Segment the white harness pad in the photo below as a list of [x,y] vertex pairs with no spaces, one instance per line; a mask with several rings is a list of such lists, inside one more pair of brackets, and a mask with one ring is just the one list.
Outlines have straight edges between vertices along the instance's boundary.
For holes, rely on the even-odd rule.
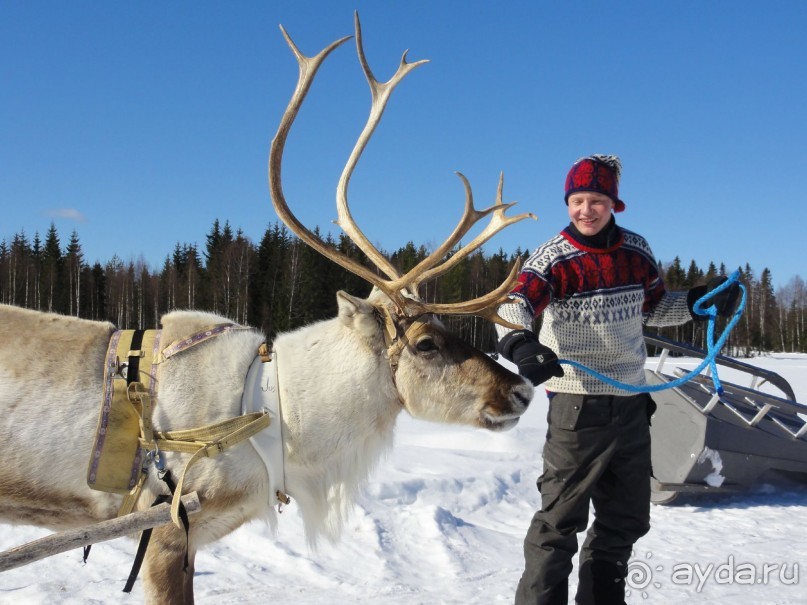
[[267,470],[269,481],[269,506],[283,502],[286,493],[285,485],[282,433],[282,421],[280,409],[277,364],[277,357],[274,353],[272,360],[264,363],[259,356],[255,358],[250,367],[246,379],[241,406],[242,415],[256,412],[266,412],[270,418],[270,426],[248,439],[262,460]]

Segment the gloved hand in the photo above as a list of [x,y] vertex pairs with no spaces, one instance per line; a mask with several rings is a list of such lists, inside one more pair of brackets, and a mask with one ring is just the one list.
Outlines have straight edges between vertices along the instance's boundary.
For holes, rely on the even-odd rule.
[[[741,291],[738,283],[734,282],[725,289],[707,301],[706,307],[714,305],[718,314],[723,317],[731,317],[736,310],[739,303]],[[708,318],[708,316],[699,314],[695,312],[694,307],[695,302],[705,295],[714,290],[728,280],[725,276],[718,276],[711,279],[706,285],[696,286],[689,290],[687,297],[687,302],[690,312],[694,319],[701,320]]]
[[497,349],[500,354],[517,365],[520,375],[528,379],[536,386],[546,381],[552,377],[562,377],[564,373],[563,369],[559,363],[557,355],[549,348],[541,344],[533,332],[529,330],[515,330],[504,336],[497,344]]

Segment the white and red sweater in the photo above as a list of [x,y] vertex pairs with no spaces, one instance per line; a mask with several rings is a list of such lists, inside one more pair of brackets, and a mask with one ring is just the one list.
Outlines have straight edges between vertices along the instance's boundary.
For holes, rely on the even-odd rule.
[[[560,359],[573,360],[617,381],[633,385],[645,385],[644,368],[646,352],[642,331],[643,325],[663,327],[682,324],[692,319],[687,303],[687,292],[667,292],[647,241],[640,235],[619,227],[612,221],[606,242],[595,242],[582,236],[571,226],[535,250],[525,263],[509,302],[499,306],[499,316],[511,322],[532,330],[533,319],[543,312],[543,321],[539,336],[540,342],[554,350]],[[564,364],[564,377],[551,379],[544,384],[549,391],[582,394],[605,394],[626,395],[631,393],[606,384],[579,369]],[[502,337],[511,330],[497,325],[498,337]]]

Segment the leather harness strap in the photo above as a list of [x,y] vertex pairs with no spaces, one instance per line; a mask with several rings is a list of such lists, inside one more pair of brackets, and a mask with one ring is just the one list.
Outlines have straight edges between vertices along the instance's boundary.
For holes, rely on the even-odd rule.
[[[265,411],[247,414],[194,429],[171,431],[154,431],[152,424],[153,400],[154,389],[145,389],[143,384],[134,378],[139,376],[138,367],[140,354],[138,340],[133,339],[129,356],[127,380],[127,396],[139,413],[140,429],[139,448],[146,453],[137,482],[125,497],[118,512],[119,516],[131,513],[140,495],[147,476],[148,464],[153,463],[159,469],[158,476],[168,487],[169,495],[158,495],[152,506],[171,500],[171,517],[174,524],[185,532],[186,540],[190,529],[188,516],[180,499],[187,471],[202,458],[215,456],[227,449],[255,435],[269,426],[270,416]],[[198,344],[233,329],[244,329],[232,324],[222,324],[174,342],[163,350],[160,356],[160,363]],[[127,593],[131,591],[138,575],[152,534],[152,528],[142,533],[135,559],[124,589]],[[165,468],[161,452],[192,453],[181,474],[179,482],[175,484],[169,470]],[[186,545],[185,560],[185,570],[188,566],[188,551]],[[85,549],[85,560],[89,551]]]
[[185,478],[189,469],[201,459],[214,457],[229,448],[247,439],[268,427],[270,419],[266,412],[256,412],[198,428],[182,431],[155,432],[153,443],[140,442],[143,447],[151,451],[166,451],[192,454],[181,474],[172,498],[171,511],[171,518],[178,527],[183,528],[180,518],[181,497]]
[[411,323],[407,328],[403,328],[400,320],[391,312],[387,306],[383,305],[379,308],[382,315],[381,320],[383,323],[383,332],[386,349],[386,353],[392,373],[392,379],[399,401],[404,408],[405,403],[397,387],[396,376],[400,356],[404,348],[410,344],[410,335],[421,326],[428,322],[419,316],[410,318]]
[[[159,460],[160,451],[193,454],[184,467],[172,496],[171,517],[177,527],[183,527],[180,517],[181,499],[185,476],[190,467],[203,458],[212,457],[258,433],[269,425],[269,415],[258,412],[240,416],[197,428],[177,431],[153,431],[152,423],[153,402],[149,392],[138,382],[133,381],[128,385],[127,392],[130,399],[140,411],[140,436],[138,440],[140,448],[146,452],[146,461],[135,486],[125,497],[118,512],[119,516],[127,514],[133,510],[146,478],[146,468],[149,461]],[[219,324],[172,343],[160,353],[161,363],[196,345],[234,329],[250,329],[232,324]],[[138,376],[130,370],[129,375]]]
[[128,359],[128,364],[126,376],[126,381],[128,385],[139,381],[139,371],[140,359],[144,357],[144,353],[141,349],[145,332],[145,330],[135,330],[132,336],[130,347],[127,357]]

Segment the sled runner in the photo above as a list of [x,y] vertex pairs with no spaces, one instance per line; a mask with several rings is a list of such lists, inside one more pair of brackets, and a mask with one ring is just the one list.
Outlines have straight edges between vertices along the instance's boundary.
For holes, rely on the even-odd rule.
[[[744,490],[763,480],[773,482],[782,478],[807,483],[807,406],[797,402],[790,384],[780,375],[722,355],[716,358],[717,364],[750,375],[750,385],[744,387],[721,379],[723,393],[717,397],[711,375],[702,374],[677,387],[652,393],[658,407],[651,424],[653,480],[651,502],[662,504],[672,502],[679,493],[708,493]],[[704,359],[706,352],[701,349],[656,336],[645,335],[645,341],[650,351],[654,346],[660,353],[657,367],[644,370],[648,384],[657,385],[671,382],[686,373],[681,368],[670,368],[669,353]],[[781,395],[764,394],[757,388],[766,382],[779,390]]]

